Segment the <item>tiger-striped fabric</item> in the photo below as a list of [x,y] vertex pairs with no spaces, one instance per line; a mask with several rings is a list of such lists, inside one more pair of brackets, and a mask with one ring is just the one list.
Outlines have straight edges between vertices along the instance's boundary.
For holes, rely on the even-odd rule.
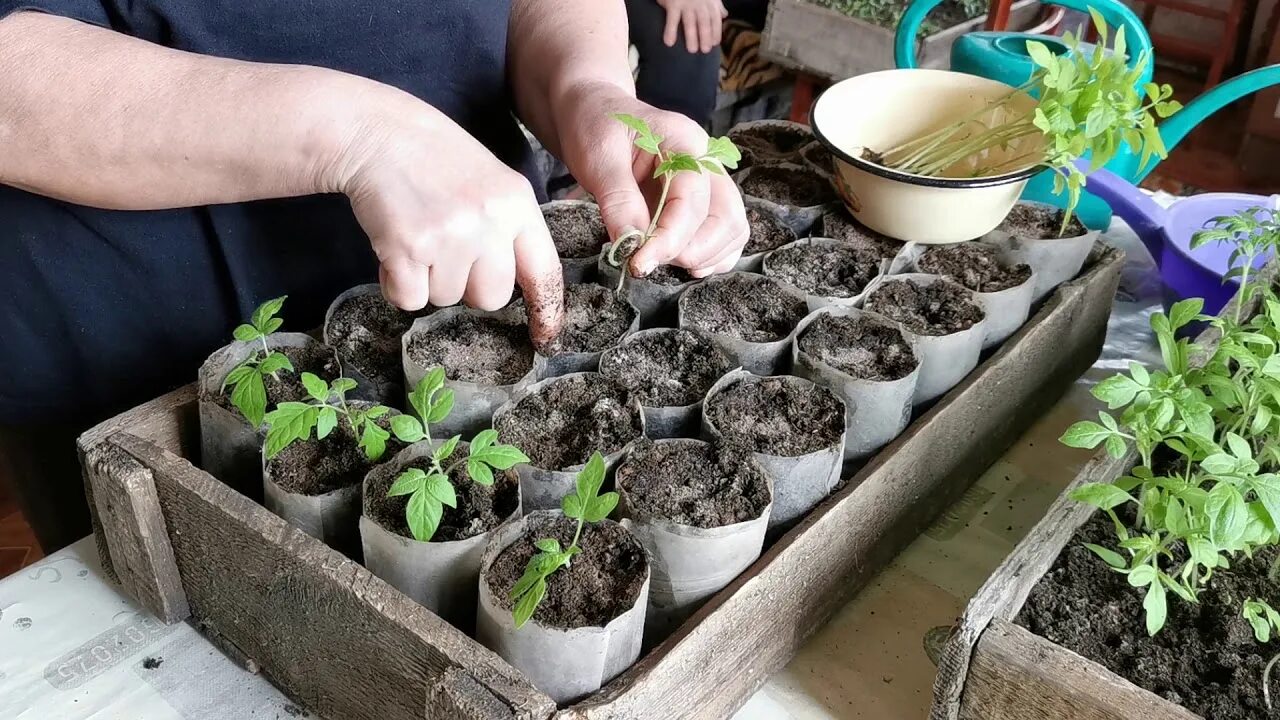
[[721,92],[734,92],[747,90],[758,87],[782,77],[786,73],[783,69],[764,60],[758,53],[761,37],[761,33],[745,21],[729,20],[724,23],[721,48],[722,52],[720,88]]

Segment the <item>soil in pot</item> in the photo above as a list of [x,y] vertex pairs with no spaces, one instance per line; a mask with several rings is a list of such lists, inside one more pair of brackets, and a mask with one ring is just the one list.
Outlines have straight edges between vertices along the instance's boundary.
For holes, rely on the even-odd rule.
[[805,301],[786,292],[779,283],[764,277],[742,273],[726,276],[720,280],[695,285],[687,290],[681,302],[683,323],[707,332],[731,336],[750,342],[763,343],[776,342],[785,338],[808,311]]
[[968,329],[984,319],[983,310],[962,287],[949,282],[937,282],[927,285],[909,279],[887,281],[869,294],[865,306],[867,310],[881,314],[903,324],[911,331],[921,335],[942,336]]
[[409,358],[426,367],[443,366],[450,380],[493,385],[510,385],[520,380],[533,368],[534,351],[526,324],[507,323],[495,318],[459,315],[429,332],[413,336],[408,347]]
[[[360,485],[368,471],[379,463],[369,460],[359,446],[349,423],[341,419],[336,428],[325,438],[293,443],[266,463],[272,480],[282,491],[311,496],[321,495],[344,488]],[[382,459],[390,459],[404,446],[393,436],[387,440],[387,447]],[[389,432],[391,415],[385,415],[374,422]]]
[[753,168],[749,174],[742,179],[740,186],[743,194],[786,206],[797,207],[812,207],[833,202],[837,199],[834,190],[828,180],[813,170],[782,167],[761,166]]
[[401,338],[416,318],[426,315],[436,309],[432,305],[420,312],[406,312],[390,304],[379,293],[367,293],[352,297],[336,308],[331,316],[327,330],[334,347],[344,359],[351,363],[368,378],[377,383],[400,384],[402,380]]
[[777,250],[767,258],[768,275],[788,283],[810,295],[822,297],[851,298],[859,295],[879,273],[882,258],[873,250],[851,246],[802,242]]
[[800,154],[803,159],[812,166],[824,172],[833,173],[835,169],[834,157],[828,149],[821,143],[816,141],[808,144],[800,150]]
[[[573,563],[548,576],[545,597],[533,616],[533,620],[545,626],[567,629],[585,627],[601,627],[634,606],[647,576],[647,564],[644,551],[633,536],[616,523],[603,522],[584,525],[579,542],[582,553],[574,557]],[[541,538],[556,538],[564,548],[572,542],[577,522],[564,517],[535,515],[526,520],[527,528],[524,536],[499,553],[485,574],[484,580],[505,609],[511,610],[514,604],[509,598],[509,591],[523,574],[529,561],[538,551],[533,543]]]
[[565,288],[565,323],[560,336],[554,342],[550,349],[551,354],[569,352],[580,353],[599,352],[615,345],[635,320],[637,311],[610,288],[594,284],[572,284]]
[[908,342],[899,330],[864,318],[823,314],[814,319],[797,339],[802,352],[854,378],[872,381],[892,381],[907,377],[920,363]]
[[687,269],[673,265],[660,265],[642,279],[654,284],[667,287],[675,287],[696,280]]
[[858,246],[869,248],[880,254],[881,258],[894,258],[903,248],[903,243],[879,234],[863,226],[850,216],[844,208],[828,212],[823,216],[821,236],[852,243]]
[[1077,217],[1073,216],[1065,231],[1060,233],[1064,211],[1053,207],[1035,204],[1018,203],[997,229],[1025,239],[1054,239],[1060,237],[1077,237],[1088,232]]
[[[517,473],[513,470],[495,472],[494,484],[486,486],[473,482],[466,473],[465,466],[457,466],[450,475],[457,502],[455,508],[445,507],[438,527],[431,542],[450,542],[468,539],[495,529],[515,512],[519,504],[519,483]],[[410,539],[414,539],[406,521],[406,511],[409,495],[388,497],[386,493],[399,474],[386,473],[382,475],[376,474],[376,481],[366,485],[364,514],[387,530]],[[432,468],[428,457],[403,466],[402,472],[414,467],[430,473]]]
[[973,242],[944,245],[927,248],[915,263],[921,272],[948,277],[973,291],[985,293],[997,292],[1021,285],[1031,277],[1032,271],[1028,264],[1009,265],[1001,261],[998,248]]
[[714,383],[731,369],[730,361],[718,347],[702,334],[686,329],[669,329],[659,332],[652,332],[630,340],[602,358],[600,372],[617,381],[646,407],[680,407],[700,402]]
[[782,377],[766,377],[750,382],[738,381],[708,400],[704,410],[708,419],[721,434],[729,451],[742,450],[786,457],[800,456],[828,448],[839,440],[845,429],[845,409],[829,390],[808,383],[788,382]]
[[756,125],[732,129],[727,134],[740,150],[742,157],[739,167],[743,168],[761,164],[797,161],[801,149],[815,139],[812,132],[805,128],[783,124],[763,123]]
[[678,524],[701,528],[716,528],[759,518],[771,501],[767,480],[762,471],[731,452],[721,452],[712,445],[703,443],[657,444],[645,442],[635,446],[618,470],[617,483],[626,486],[632,512],[642,516],[665,518]]
[[[1239,720],[1280,717],[1280,707],[1268,712],[1263,698],[1261,679],[1264,666],[1276,652],[1275,643],[1263,645],[1256,641],[1248,623],[1241,615],[1241,603],[1248,598],[1261,599],[1280,608],[1280,587],[1267,579],[1267,570],[1277,551],[1272,547],[1250,558],[1234,557],[1229,570],[1218,569],[1195,605],[1168,594],[1169,616],[1163,629],[1153,638],[1146,635],[1142,611],[1144,589],[1130,588],[1124,576],[1111,570],[1080,543],[1091,542],[1117,550],[1113,526],[1105,514],[1097,513],[1078,531],[1047,574],[1034,587],[1016,622],[1037,634],[1097,662],[1142,687],[1205,718],[1216,720]],[[1270,683],[1273,696],[1280,690],[1280,676],[1273,672]],[[1170,564],[1177,568],[1185,558],[1184,554]]]
[[621,449],[642,434],[640,413],[623,387],[595,372],[566,377],[526,395],[513,405],[509,411],[497,418],[496,427],[503,442],[516,445],[529,457],[534,467],[552,470],[559,470],[586,463],[592,452],[597,451],[606,456]]
[[[267,377],[264,382],[268,409],[281,402],[303,401],[309,397],[301,381],[302,372],[310,372],[329,382],[340,376],[340,369],[332,348],[317,342],[304,347],[285,347],[275,350],[288,357],[294,368],[294,372],[279,372],[276,377]],[[231,392],[229,386],[225,392],[210,395],[206,393],[205,400],[211,400],[240,418],[240,412],[230,401]]]
[[794,231],[775,215],[755,207],[747,206],[747,217],[750,229],[749,239],[743,251],[743,255],[752,255],[769,251],[795,241],[797,237]]
[[597,205],[575,204],[557,205],[544,211],[543,216],[559,256],[565,258],[586,258],[595,256],[609,239],[608,233]]

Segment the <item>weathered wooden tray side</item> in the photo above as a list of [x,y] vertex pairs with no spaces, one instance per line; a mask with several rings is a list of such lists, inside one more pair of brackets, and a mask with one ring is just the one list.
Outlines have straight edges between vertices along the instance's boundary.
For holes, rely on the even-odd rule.
[[[180,593],[201,629],[234,657],[261,669],[298,701],[324,717],[357,720],[421,720],[425,718],[514,718],[541,720],[554,712],[554,703],[498,657],[341,554],[300,531],[174,453],[193,446],[182,443],[186,423],[195,422],[194,393],[185,387],[90,431],[80,441],[88,478],[99,496],[106,486],[103,477],[151,477],[181,579]],[[167,418],[165,423],[133,423],[141,414]],[[121,554],[114,538],[103,562]]]
[[[102,424],[81,437],[82,456],[113,458],[101,472],[150,473],[191,615],[227,651],[263,668],[281,687],[316,712],[335,719],[544,718],[556,711],[548,699],[497,657],[366,571],[190,464],[184,457],[194,457],[195,390],[186,387]],[[1094,361],[1100,348],[1123,261],[1122,252],[1100,245],[1083,276],[1061,287],[1023,329],[753,565],[657,649],[599,693],[557,715],[561,718],[703,718],[728,716],[795,653],[796,647],[951,503]],[[141,566],[162,577],[167,559],[163,552],[145,552]],[[150,583],[172,607],[182,608],[163,583]]]
[[[1093,508],[1068,497],[1073,488],[1089,482],[1111,482],[1134,466],[1137,455],[1132,449],[1119,460],[1100,450],[1094,454],[1040,520],[979,589],[951,633],[939,661],[930,720],[1039,720],[1043,718],[1079,718],[1083,720],[1142,717],[1157,720],[1189,720],[1198,716],[1135,685],[1097,664],[1012,624],[1015,616],[1020,612],[1034,586],[1051,567],[1074,534],[1093,515]],[[1195,339],[1200,351],[1192,353],[1191,363],[1203,362],[1220,339],[1216,330],[1210,328]],[[1273,263],[1264,272],[1273,283],[1280,274],[1280,263]],[[1235,312],[1239,297],[1222,310],[1223,315]],[[1247,315],[1257,311],[1257,297],[1244,308]],[[1046,669],[1049,665],[1064,657],[1070,660]]]
[[[772,0],[759,47],[762,57],[781,66],[834,80],[894,67],[894,31],[814,3],[809,0]],[[945,69],[949,66],[951,45],[960,36],[983,28],[987,19],[985,15],[929,35],[916,44],[919,67]],[[1009,26],[1011,30],[1029,27],[1033,23],[1040,8],[1039,0],[1017,0],[1012,6]]]
[[1062,286],[1029,322],[995,354],[862,469],[847,484],[768,550],[763,557],[692,617],[674,635],[596,695],[560,713],[562,720],[645,718],[712,718],[729,716],[794,655],[797,647],[952,503],[1092,364],[1099,354],[1123,262],[1120,250],[1104,247],[1083,276]]

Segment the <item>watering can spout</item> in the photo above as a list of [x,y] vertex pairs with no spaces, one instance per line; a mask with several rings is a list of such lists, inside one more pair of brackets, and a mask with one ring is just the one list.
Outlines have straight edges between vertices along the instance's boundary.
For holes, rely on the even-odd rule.
[[1088,176],[1086,188],[1109,204],[1113,211],[1124,219],[1141,240],[1155,260],[1159,264],[1163,255],[1164,233],[1167,211],[1150,196],[1124,178],[1106,169],[1100,169]]

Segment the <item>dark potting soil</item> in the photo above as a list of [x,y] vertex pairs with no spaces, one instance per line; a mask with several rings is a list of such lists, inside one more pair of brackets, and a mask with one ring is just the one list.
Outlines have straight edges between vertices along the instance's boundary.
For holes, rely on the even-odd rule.
[[680,304],[683,316],[690,326],[708,332],[728,335],[752,342],[774,342],[784,339],[807,313],[807,306],[803,299],[788,294],[778,282],[769,278],[745,273],[725,276],[721,279],[696,285],[686,290]]
[[765,454],[792,457],[810,453],[832,446],[845,430],[845,412],[840,402],[830,390],[795,378],[781,377],[739,379],[708,400],[704,410],[708,419],[723,436],[728,447],[742,447]]
[[800,150],[814,139],[812,132],[805,128],[790,126],[769,124],[751,127],[730,129],[728,136],[740,150],[742,157],[739,168],[770,163],[787,162],[794,162],[800,159]]
[[[563,567],[546,578],[547,588],[543,599],[532,618],[542,625],[560,628],[602,627],[634,606],[646,578],[648,565],[644,549],[633,536],[616,523],[607,521],[585,525],[578,543],[582,551],[568,567]],[[485,579],[491,591],[505,609],[511,610],[515,604],[509,599],[509,592],[524,572],[529,561],[538,551],[533,543],[541,538],[556,538],[565,549],[572,543],[577,521],[553,515],[537,514],[526,517],[526,534],[498,554],[485,573]]]
[[830,151],[820,142],[814,141],[803,147],[800,152],[802,158],[811,164],[828,172],[834,172],[835,168],[834,157]]
[[702,528],[722,527],[759,518],[770,502],[767,479],[758,465],[731,452],[722,452],[709,443],[644,441],[635,446],[617,472],[616,481],[619,488],[625,488],[632,511],[639,516],[664,518],[679,524]]
[[1077,217],[1073,216],[1065,231],[1060,233],[1064,211],[1060,209],[1041,205],[1018,203],[998,228],[1015,236],[1028,239],[1052,239],[1060,237],[1077,237],[1088,232]]
[[697,279],[692,276],[687,269],[673,265],[660,265],[643,279],[660,286],[672,287],[691,282]]
[[854,378],[875,381],[894,381],[907,376],[918,366],[918,360],[905,338],[897,328],[862,317],[855,317],[823,314],[815,318],[797,338],[800,351]]
[[865,308],[886,316],[901,323],[913,332],[923,335],[942,336],[968,329],[984,319],[985,313],[973,299],[970,293],[960,286],[949,282],[937,282],[927,285],[909,279],[889,280],[870,293],[866,300]]
[[920,256],[917,265],[922,272],[945,276],[974,291],[987,293],[1000,291],[1019,286],[1030,279],[1032,272],[1030,266],[1025,264],[1009,265],[1001,261],[998,248],[974,242],[929,247]]
[[401,338],[417,317],[429,314],[437,308],[429,306],[420,312],[406,312],[388,303],[378,291],[351,297],[333,310],[326,332],[341,357],[371,380],[381,383],[401,383],[403,376],[401,349]]
[[767,259],[768,275],[788,283],[811,295],[823,297],[849,298],[857,296],[879,274],[882,258],[872,250],[846,245],[833,245],[802,242],[776,251]]
[[409,358],[426,367],[444,366],[448,379],[494,385],[507,385],[515,383],[532,369],[534,352],[527,325],[523,323],[511,323],[492,317],[480,317],[462,314],[456,316],[427,332],[413,335],[408,346]]
[[597,373],[587,373],[562,378],[524,396],[508,412],[497,419],[495,425],[503,441],[521,448],[536,468],[559,470],[586,463],[594,451],[607,455],[619,450],[629,442],[641,436],[641,412],[627,391],[620,385]]
[[748,206],[747,211],[747,217],[750,229],[750,235],[742,254],[749,255],[764,252],[775,249],[796,240],[797,236],[794,231],[775,215],[756,207]]
[[828,180],[814,171],[806,169],[770,166],[758,166],[740,181],[741,190],[746,195],[793,207],[809,207],[834,202],[837,197]]
[[549,349],[553,354],[571,352],[599,352],[615,345],[635,320],[637,311],[611,289],[595,284],[573,284],[565,287],[565,322],[560,335],[552,344]]
[[[279,351],[289,358],[294,368],[293,372],[281,371],[274,376],[265,378],[264,383],[266,390],[268,409],[281,402],[301,401],[309,397],[301,381],[301,373],[310,372],[329,382],[340,376],[339,367],[333,349],[321,343],[317,342],[301,348],[293,347],[280,348]],[[231,402],[231,387],[228,386],[225,391],[211,396],[206,393],[205,400],[211,400],[237,416],[241,413]]]
[[894,258],[903,248],[903,243],[875,232],[857,222],[844,207],[824,214],[820,236],[845,241],[859,247],[864,247],[874,251],[884,258]]
[[[1278,608],[1280,587],[1267,579],[1267,570],[1277,551],[1271,547],[1249,559],[1242,556],[1232,559],[1230,570],[1217,570],[1195,605],[1168,593],[1169,616],[1163,629],[1153,638],[1146,635],[1142,606],[1144,591],[1128,586],[1124,575],[1114,572],[1080,543],[1089,542],[1117,549],[1111,520],[1099,512],[1080,528],[1049,571],[1033,589],[1016,622],[1035,633],[1099,663],[1136,684],[1209,720],[1280,718],[1280,707],[1268,712],[1263,699],[1261,679],[1264,666],[1277,651],[1274,643],[1258,644],[1241,612],[1244,599],[1261,599]],[[1272,695],[1280,690],[1280,675],[1271,674]],[[1180,554],[1170,567],[1179,567],[1185,556]]]
[[543,211],[543,216],[560,258],[585,258],[595,256],[609,239],[608,233],[600,214],[598,206],[591,204],[556,205]]
[[[494,484],[487,486],[473,482],[466,473],[465,466],[459,466],[449,473],[457,501],[456,508],[445,507],[440,523],[431,541],[444,542],[464,540],[492,530],[497,527],[515,512],[519,503],[519,480],[515,470],[494,472]],[[409,495],[390,497],[385,495],[400,473],[380,472],[372,474],[370,483],[366,485],[363,504],[364,514],[388,531],[412,539],[413,535],[407,524],[406,513]],[[429,473],[432,467],[428,458],[422,458],[401,469],[418,468]]]
[[647,407],[680,407],[700,401],[715,382],[732,368],[729,360],[711,340],[699,332],[681,328],[664,330],[628,340],[616,350],[602,357],[600,369],[602,374],[617,381]]
[[[377,464],[366,457],[349,425],[343,417],[327,438],[295,442],[266,463],[267,469],[276,485],[288,492],[307,495],[319,495],[360,484],[369,470]],[[387,450],[378,462],[388,460],[404,447],[393,435],[387,442]],[[379,426],[389,431],[391,418],[399,413],[394,410],[375,421]]]

